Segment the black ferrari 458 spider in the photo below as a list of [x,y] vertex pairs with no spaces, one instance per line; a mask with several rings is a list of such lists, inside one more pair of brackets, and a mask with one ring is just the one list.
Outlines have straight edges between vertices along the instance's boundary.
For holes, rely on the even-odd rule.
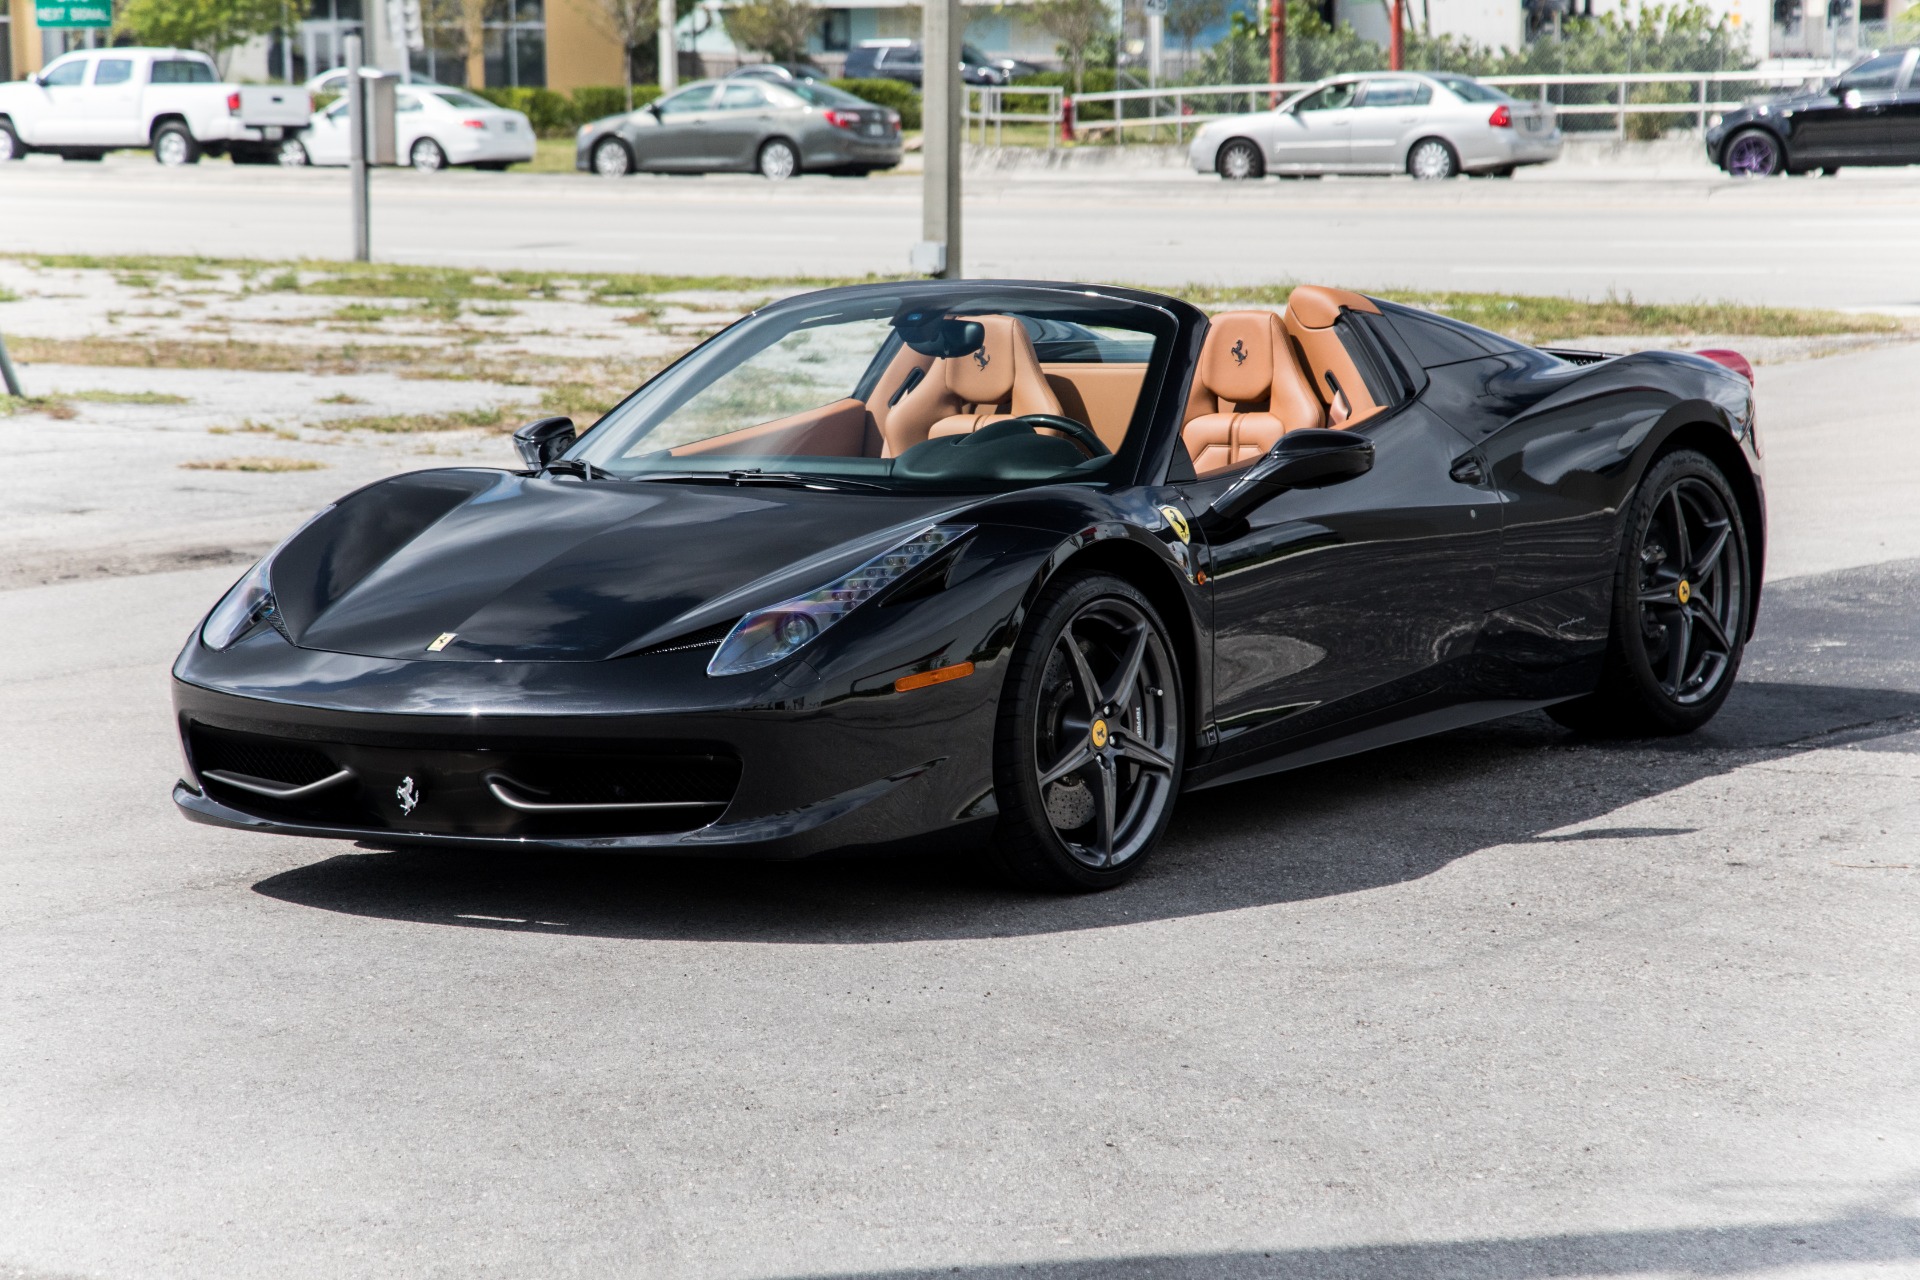
[[1535,348],[1432,314],[1320,286],[1295,289],[1286,309],[1207,313],[1171,297],[1091,285],[965,281],[863,286],[797,296],[745,317],[647,383],[578,437],[566,419],[536,421],[516,435],[525,469],[452,468],[400,475],[347,495],[312,518],[226,593],[178,657],[173,688],[189,769],[174,798],[190,818],[219,825],[375,843],[803,857],[837,849],[976,844],[1029,884],[1069,890],[1110,887],[1140,868],[1184,790],[1217,786],[1535,707],[1584,732],[1681,733],[1707,722],[1730,692],[1757,609],[1766,531],[1750,369],[1732,352],[1619,356]]

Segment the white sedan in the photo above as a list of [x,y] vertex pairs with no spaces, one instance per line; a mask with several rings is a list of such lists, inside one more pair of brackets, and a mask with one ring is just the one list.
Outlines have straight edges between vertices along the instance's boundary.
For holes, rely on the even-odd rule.
[[[534,158],[535,139],[528,117],[520,112],[501,108],[459,88],[421,85],[396,88],[396,148],[402,163],[423,171],[436,171],[451,165],[467,165],[480,169],[500,170]],[[339,166],[349,164],[351,138],[347,118],[347,102],[343,99],[314,114],[308,127],[286,142],[279,158],[287,165]]]
[[1332,173],[1408,173],[1417,179],[1444,179],[1463,173],[1506,178],[1519,166],[1557,160],[1564,141],[1549,105],[1518,101],[1464,74],[1380,72],[1336,77],[1305,89],[1271,111],[1216,120],[1201,128],[1189,151],[1192,168],[1233,180]]

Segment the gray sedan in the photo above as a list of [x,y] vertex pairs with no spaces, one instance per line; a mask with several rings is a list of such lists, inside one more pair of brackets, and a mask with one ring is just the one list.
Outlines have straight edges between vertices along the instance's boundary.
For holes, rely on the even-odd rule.
[[1189,150],[1192,168],[1230,180],[1330,173],[1408,173],[1418,179],[1444,179],[1463,173],[1507,177],[1519,166],[1549,162],[1560,156],[1563,138],[1549,106],[1518,101],[1465,75],[1385,72],[1342,76],[1315,85],[1282,102],[1275,110],[1213,121],[1202,128]]
[[770,179],[783,180],[803,171],[859,176],[899,164],[902,148],[900,115],[818,82],[777,83],[750,77],[696,83],[639,110],[583,125],[576,137],[576,169],[616,178],[637,171],[676,172],[757,172]]

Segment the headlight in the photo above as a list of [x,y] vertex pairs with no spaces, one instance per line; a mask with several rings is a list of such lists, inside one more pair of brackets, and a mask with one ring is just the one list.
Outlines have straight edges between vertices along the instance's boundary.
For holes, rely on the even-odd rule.
[[332,503],[312,516],[250,569],[221,600],[208,616],[201,630],[202,643],[214,651],[224,651],[258,624],[272,617],[276,609],[269,576],[272,563],[279,552],[312,523],[333,509]]
[[823,633],[869,599],[971,531],[972,526],[940,525],[930,526],[819,589],[754,612],[741,619],[722,642],[707,666],[709,676],[733,675],[753,671],[783,660]]
[[1718,128],[1723,122],[1724,116],[1720,113],[1716,112],[1709,115],[1707,123],[1709,128]]

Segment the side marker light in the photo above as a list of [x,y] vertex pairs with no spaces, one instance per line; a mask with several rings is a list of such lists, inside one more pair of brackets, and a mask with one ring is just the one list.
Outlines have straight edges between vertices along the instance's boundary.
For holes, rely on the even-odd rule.
[[899,678],[893,683],[896,692],[905,692],[948,682],[969,676],[975,672],[974,664],[969,661]]

